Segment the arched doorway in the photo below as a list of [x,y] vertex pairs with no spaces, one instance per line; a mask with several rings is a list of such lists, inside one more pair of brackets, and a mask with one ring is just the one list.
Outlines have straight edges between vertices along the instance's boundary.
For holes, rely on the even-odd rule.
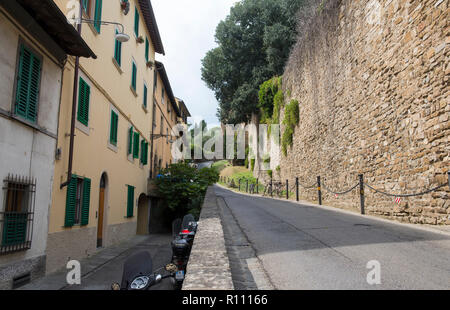
[[148,197],[144,194],[141,194],[138,201],[138,205],[137,224],[137,235],[148,235],[149,233],[149,220],[150,212],[149,201]]
[[104,232],[105,211],[106,197],[107,181],[107,177],[106,173],[103,173],[100,182],[99,198],[98,217],[97,215],[98,220],[97,229],[97,246],[98,248],[103,246]]

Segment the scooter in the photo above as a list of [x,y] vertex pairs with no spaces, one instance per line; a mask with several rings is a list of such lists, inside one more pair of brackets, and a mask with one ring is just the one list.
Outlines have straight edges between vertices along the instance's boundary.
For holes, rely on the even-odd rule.
[[193,242],[197,228],[197,223],[192,215],[189,214],[184,217],[182,222],[181,219],[174,220],[172,224],[172,232],[173,236],[172,247],[172,263],[177,267],[177,271],[175,275],[175,289],[181,289],[186,273],[186,269],[188,262]]
[[[152,267],[152,261],[150,253],[146,251],[142,251],[128,258],[124,264],[123,272],[121,284],[115,283],[111,285],[111,290],[148,290],[153,286],[160,283],[164,279],[174,277],[177,271],[177,267],[173,264],[168,264],[164,267],[153,272]],[[163,269],[167,270],[168,274],[164,275],[155,272]]]

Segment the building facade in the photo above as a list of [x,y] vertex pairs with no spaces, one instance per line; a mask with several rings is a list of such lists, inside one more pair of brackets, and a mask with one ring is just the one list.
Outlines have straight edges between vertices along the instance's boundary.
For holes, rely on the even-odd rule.
[[2,57],[0,57],[0,178],[2,182],[0,197],[0,289],[9,289],[17,287],[45,274],[49,208],[51,204],[54,168],[58,130],[58,122],[64,67],[68,54],[87,57],[95,57],[94,53],[68,23],[55,26],[66,17],[51,0],[35,1],[18,0],[14,1],[1,0],[0,5],[0,40],[2,44]]
[[[105,247],[122,242],[137,234],[137,222],[148,223],[150,204],[147,193],[147,185],[150,173],[149,152],[151,140],[153,103],[152,96],[155,72],[155,53],[165,54],[151,5],[149,0],[120,1],[82,0],[83,19],[97,21],[93,23],[82,23],[81,34],[98,56],[97,60],[80,59],[79,76],[75,94],[76,114],[72,114],[72,103],[76,60],[70,58],[65,67],[65,74],[63,82],[57,147],[61,155],[56,162],[47,247],[47,272],[52,272],[64,266],[70,259],[80,259],[92,254],[100,247]],[[71,120],[75,116],[75,132],[71,178],[69,178],[70,138]],[[119,25],[103,25],[99,20],[122,24],[130,38],[129,42],[119,42],[114,35],[123,31]],[[67,10],[68,1],[55,0],[61,10]]]

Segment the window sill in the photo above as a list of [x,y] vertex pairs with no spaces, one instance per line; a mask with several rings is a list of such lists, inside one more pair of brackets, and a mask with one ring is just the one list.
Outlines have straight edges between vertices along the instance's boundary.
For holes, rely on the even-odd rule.
[[121,74],[123,74],[123,71],[117,61],[114,57],[112,57],[112,61],[116,68],[119,72]]
[[134,96],[137,97],[138,97],[138,95],[135,89],[130,85],[130,89]]
[[112,144],[109,142],[108,141],[107,146],[111,151],[112,151],[116,153],[118,153],[118,147],[116,145]]
[[76,125],[75,127],[88,136],[90,135],[90,130],[89,126],[86,126],[77,120],[76,121]]

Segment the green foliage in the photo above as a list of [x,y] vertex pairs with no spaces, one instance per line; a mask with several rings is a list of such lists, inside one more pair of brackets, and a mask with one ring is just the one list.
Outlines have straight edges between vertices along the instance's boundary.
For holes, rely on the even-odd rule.
[[263,158],[263,163],[268,164],[270,164],[271,159],[269,158],[271,157],[267,157]]
[[213,168],[204,168],[199,170],[183,162],[182,163],[172,164],[167,168],[162,170],[161,173],[162,177],[156,179],[156,184],[161,195],[165,200],[169,208],[175,212],[178,216],[182,216],[188,213],[196,214],[200,213],[201,203],[198,203],[203,200],[206,193],[207,187],[219,181],[219,172]]
[[228,161],[226,160],[220,160],[222,161],[215,162],[212,166],[212,168],[217,169],[215,170],[219,172],[219,173],[229,165]]
[[280,166],[279,165],[276,167],[276,171],[279,173],[281,170]]
[[261,123],[270,124],[274,109],[274,101],[275,97],[281,90],[281,77],[275,77],[266,81],[260,85],[259,96],[259,104],[258,106],[261,110]]
[[267,173],[270,178],[274,177],[273,176],[273,171],[271,170],[267,170]]
[[226,19],[220,22],[216,29],[215,37],[218,47],[209,51],[202,61],[202,78],[209,88],[213,90],[219,103],[218,116],[222,123],[235,123],[248,122],[252,113],[258,111],[258,91],[262,83],[272,77],[281,75],[284,70],[284,66],[296,38],[297,17],[296,13],[303,4],[304,0],[241,0],[234,5]]
[[282,150],[284,155],[286,156],[288,147],[293,145],[293,136],[295,128],[299,121],[299,104],[297,100],[291,100],[291,102],[286,106],[284,119],[283,124],[285,128],[282,138]]
[[250,162],[250,171],[252,171],[253,173],[255,166],[255,159],[251,159]]

